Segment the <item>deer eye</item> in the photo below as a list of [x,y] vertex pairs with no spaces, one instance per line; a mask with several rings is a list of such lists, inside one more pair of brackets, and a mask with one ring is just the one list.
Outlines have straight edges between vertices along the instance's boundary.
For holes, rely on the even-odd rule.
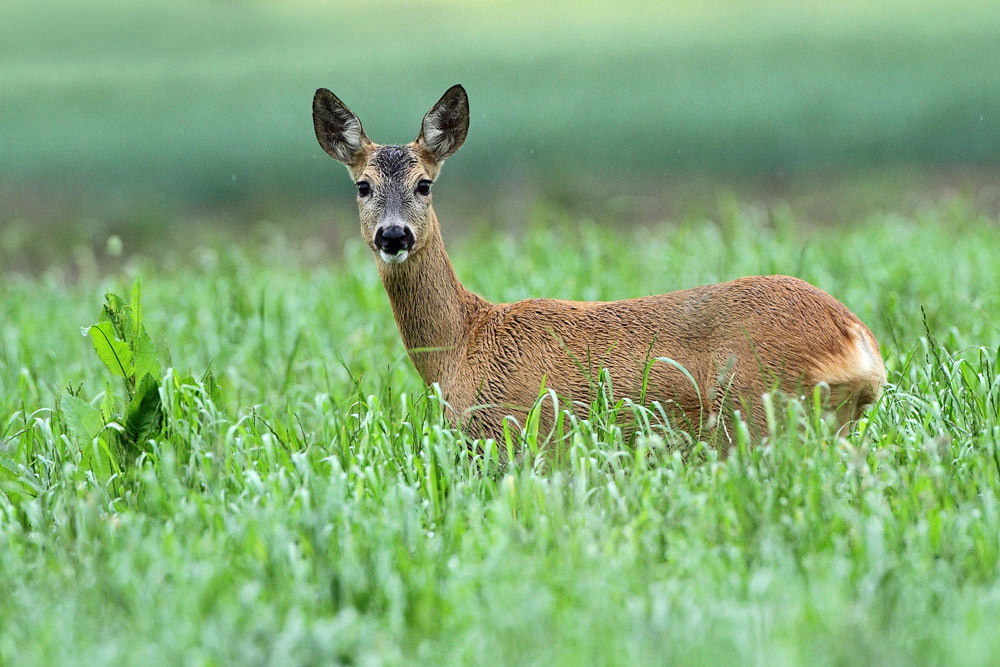
[[420,195],[426,196],[430,194],[431,190],[432,181],[425,179],[423,179],[418,182],[416,190]]
[[363,197],[367,197],[371,192],[371,188],[370,184],[366,181],[361,180],[356,183],[359,196]]

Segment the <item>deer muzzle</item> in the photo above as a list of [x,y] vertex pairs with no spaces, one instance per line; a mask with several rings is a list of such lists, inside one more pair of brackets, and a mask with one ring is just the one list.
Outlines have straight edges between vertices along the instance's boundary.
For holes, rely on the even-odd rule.
[[408,226],[398,225],[386,225],[378,228],[374,240],[374,244],[383,260],[388,263],[402,263],[407,257],[409,252],[412,248],[415,240],[412,232]]

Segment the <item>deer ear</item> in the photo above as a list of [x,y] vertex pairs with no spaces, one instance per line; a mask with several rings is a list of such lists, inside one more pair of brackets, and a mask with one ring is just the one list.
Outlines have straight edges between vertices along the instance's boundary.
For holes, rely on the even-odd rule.
[[466,137],[469,124],[469,104],[465,89],[460,85],[455,85],[448,89],[438,102],[428,111],[423,120],[421,130],[415,143],[422,149],[436,162],[441,162],[456,152],[462,145]]
[[319,143],[326,153],[349,167],[358,165],[364,155],[366,146],[371,143],[365,134],[359,119],[345,104],[330,91],[324,88],[316,90],[313,101],[313,118],[315,134]]

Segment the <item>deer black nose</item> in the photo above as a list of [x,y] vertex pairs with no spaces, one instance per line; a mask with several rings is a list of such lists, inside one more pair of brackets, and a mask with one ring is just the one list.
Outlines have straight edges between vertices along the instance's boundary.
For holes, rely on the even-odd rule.
[[401,251],[409,251],[412,247],[414,243],[414,237],[411,231],[408,227],[397,225],[392,225],[381,227],[377,230],[374,241],[376,247],[380,250],[390,255],[395,255]]

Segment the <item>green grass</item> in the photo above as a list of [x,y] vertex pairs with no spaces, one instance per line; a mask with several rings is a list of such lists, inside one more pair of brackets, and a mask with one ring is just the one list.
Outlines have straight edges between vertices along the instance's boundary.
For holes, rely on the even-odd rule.
[[[838,229],[810,226],[789,209],[733,205],[719,218],[612,229],[553,207],[536,209],[526,230],[511,233],[485,224],[450,245],[457,270],[468,286],[496,301],[536,296],[607,299],[665,291],[749,274],[779,272],[799,275],[838,296],[872,327],[882,343],[891,385],[857,432],[842,440],[791,404],[778,410],[779,434],[769,447],[739,448],[726,459],[698,447],[684,457],[654,433],[631,448],[620,441],[605,408],[576,420],[558,457],[528,438],[528,455],[505,471],[470,455],[466,437],[450,429],[407,361],[368,251],[356,240],[338,248],[268,230],[173,257],[127,259],[113,275],[96,270],[107,258],[80,248],[72,273],[56,267],[33,277],[8,274],[0,288],[5,315],[0,324],[0,655],[2,664],[110,663],[595,664],[729,663],[786,664],[988,664],[1000,653],[995,621],[1000,611],[1000,291],[1000,228],[958,199],[906,216],[885,213]],[[92,444],[67,427],[67,389],[96,405],[124,394],[120,381],[108,374],[79,329],[96,321],[106,288],[124,294],[135,274],[143,277],[144,322],[163,358],[164,431],[116,476],[93,464]],[[208,369],[220,380],[219,397],[181,377]]]
[[371,136],[379,142],[407,142],[415,136],[421,116],[450,84],[462,81],[470,92],[473,116],[460,179],[473,183],[498,182],[543,190],[574,185],[577,191],[632,181],[659,182],[664,174],[701,172],[774,177],[872,167],[974,165],[996,166],[1000,147],[1000,79],[993,64],[1000,35],[1000,5],[990,0],[914,0],[885,2],[792,0],[603,3],[461,2],[434,0],[417,4],[377,1],[363,6],[342,2],[231,3],[7,0],[0,9],[4,35],[0,43],[0,175],[12,217],[35,215],[62,201],[96,216],[139,220],[157,206],[202,206],[221,201],[270,201],[277,195],[310,199],[328,191],[332,168],[311,134],[310,99],[317,86],[330,87],[359,114]]

